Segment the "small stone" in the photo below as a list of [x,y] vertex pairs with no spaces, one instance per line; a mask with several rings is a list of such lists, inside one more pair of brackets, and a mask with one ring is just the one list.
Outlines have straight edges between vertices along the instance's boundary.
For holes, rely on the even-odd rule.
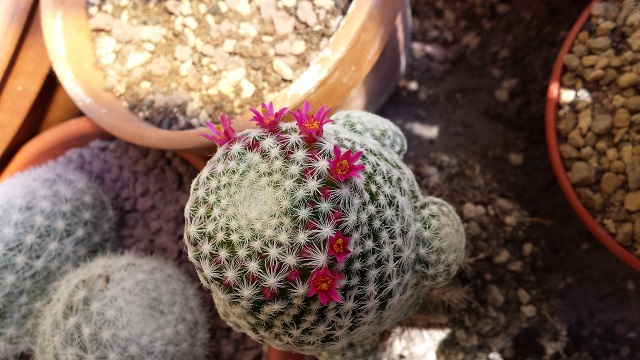
[[523,270],[524,266],[523,262],[521,261],[513,261],[506,265],[507,270],[514,272],[519,272]]
[[154,58],[147,67],[148,71],[155,76],[162,77],[169,75],[172,67],[170,60],[164,56],[160,56],[162,57]]
[[640,189],[640,156],[633,154],[631,158],[627,161],[625,169],[626,173],[628,186],[631,191],[634,191]]
[[601,177],[600,187],[601,191],[605,194],[612,194],[616,190],[624,183],[624,179],[615,174],[611,172],[607,172]]
[[530,301],[531,300],[531,296],[526,290],[522,288],[518,288],[516,292],[516,294],[520,303],[523,305],[527,305]]
[[527,318],[531,318],[536,316],[537,314],[537,308],[533,305],[529,304],[527,305],[523,305],[520,307],[520,311],[523,316]]
[[632,223],[628,222],[621,224],[616,234],[616,241],[622,245],[627,246],[631,245],[631,242],[633,237],[634,227]]
[[579,57],[571,53],[566,55],[563,58],[563,62],[565,66],[568,70],[578,70],[581,65],[581,61]]
[[192,14],[193,12],[191,5],[189,1],[182,1],[179,8],[180,10],[180,14],[184,16],[188,16]]
[[295,28],[296,20],[295,18],[290,16],[286,11],[279,10],[273,15],[272,19],[274,28],[277,35],[287,35],[293,32]]
[[514,166],[520,166],[524,164],[524,155],[521,153],[509,153],[508,156],[509,163]]
[[322,8],[326,10],[330,10],[335,9],[335,0],[313,0],[314,5],[317,7]]
[[608,36],[611,32],[616,26],[616,23],[612,21],[605,21],[597,25],[596,32],[595,31],[596,36]]
[[177,45],[174,52],[174,56],[177,60],[181,62],[185,62],[191,59],[192,54],[192,50],[191,47],[183,45]]
[[509,90],[506,89],[501,87],[496,90],[495,89],[494,96],[496,99],[497,100],[502,103],[507,103],[509,100]]
[[183,24],[192,30],[194,30],[198,27],[198,23],[196,19],[192,16],[187,16],[189,17],[185,17],[183,21]]
[[273,68],[274,71],[284,79],[284,80],[289,81],[293,80],[293,70],[280,59],[275,59],[272,64]]
[[510,259],[511,256],[509,251],[506,249],[501,249],[498,253],[492,260],[493,264],[501,265],[507,263]]
[[526,242],[528,243],[524,243],[522,247],[522,255],[526,257],[529,257],[532,253],[534,249],[534,247],[532,243]]
[[148,52],[133,52],[128,55],[127,60],[125,66],[126,69],[130,70],[138,67],[142,65],[148,61],[151,56]]
[[123,43],[128,43],[132,41],[136,38],[137,34],[137,30],[135,26],[131,25],[130,23],[119,20],[114,20],[113,25],[112,32],[111,32],[113,36],[118,42]]
[[640,111],[640,96],[636,95],[624,100],[623,102],[623,106],[633,112],[637,112]]
[[229,85],[233,87],[237,85],[241,82],[241,80],[245,78],[246,74],[246,69],[244,68],[237,68],[230,71],[226,74],[226,80],[228,81]]
[[638,51],[640,50],[640,32],[636,32],[627,38],[627,42],[630,46],[632,50],[637,52]]
[[304,53],[306,49],[306,44],[304,40],[295,40],[292,45],[291,48],[291,54],[296,55],[300,55]]
[[161,26],[141,26],[140,29],[140,33],[139,35],[141,40],[145,41],[149,41],[152,43],[158,43],[164,40],[164,38],[168,32],[167,29]]
[[624,199],[624,208],[629,211],[636,211],[640,210],[640,192],[631,192],[627,194],[626,195]]
[[559,133],[563,135],[563,136],[567,136],[574,128],[576,126],[577,120],[574,114],[572,113],[567,113],[566,115],[562,116],[558,122],[557,128]]
[[611,39],[607,36],[601,36],[599,37],[591,38],[586,41],[586,43],[587,47],[595,53],[599,53],[611,48]]
[[165,3],[165,8],[170,14],[178,16],[180,15],[180,2],[174,0],[170,0]]
[[241,98],[245,99],[249,98],[254,94],[256,89],[255,85],[245,78],[243,78],[240,83],[241,89]]
[[463,211],[463,218],[466,219],[473,219],[482,216],[486,214],[486,209],[484,206],[480,205],[476,205],[472,203],[468,202],[463,205],[462,213]]
[[291,53],[292,45],[290,41],[286,40],[279,43],[274,46],[275,54],[278,55],[288,55]]
[[512,227],[517,225],[517,217],[516,217],[512,215],[508,215],[504,217],[503,222],[507,225]]
[[505,301],[505,298],[501,291],[499,287],[493,284],[488,284],[486,290],[487,288],[487,302],[491,305],[496,306],[494,307],[499,307],[503,305]]
[[578,116],[578,127],[580,130],[582,134],[586,134],[589,130],[593,121],[592,112],[589,108],[580,112]]
[[237,40],[233,39],[225,39],[225,40],[222,47],[225,52],[230,53],[234,53],[235,51],[235,47],[237,43]]
[[596,116],[591,126],[591,130],[596,134],[601,135],[608,133],[611,129],[613,125],[613,120],[610,114],[601,114]]
[[569,133],[567,138],[568,144],[577,148],[582,148],[585,144],[584,138],[583,137],[579,129],[575,129]]
[[298,20],[312,27],[316,25],[318,21],[317,15],[315,11],[312,3],[306,0],[299,0],[296,11],[296,16]]
[[113,27],[114,20],[113,16],[102,12],[98,12],[97,14],[89,19],[89,23],[91,30],[102,31],[111,31]]
[[629,111],[625,108],[619,108],[618,110],[617,108],[613,121],[613,125],[616,127],[625,127],[629,126],[631,116]]
[[209,44],[205,44],[200,51],[203,55],[213,58],[216,54],[216,50],[213,46]]
[[257,3],[260,10],[260,14],[263,19],[268,19],[272,18],[276,11],[276,1],[274,0],[258,0]]
[[236,5],[235,9],[240,15],[245,16],[249,16],[252,12],[251,6],[248,1],[249,0],[242,0]]
[[591,184],[595,182],[595,169],[585,162],[579,161],[573,164],[570,171],[568,173],[569,181],[574,185],[587,185]]
[[559,103],[562,105],[567,105],[572,103],[576,97],[576,91],[573,89],[561,88],[560,90],[559,99]]
[[637,85],[640,81],[640,77],[636,74],[632,72],[628,72],[621,75],[617,78],[616,83],[620,88],[626,88]]

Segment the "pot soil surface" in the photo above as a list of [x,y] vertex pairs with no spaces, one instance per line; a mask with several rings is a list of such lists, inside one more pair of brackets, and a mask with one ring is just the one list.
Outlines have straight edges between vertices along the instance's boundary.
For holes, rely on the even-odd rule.
[[[409,152],[405,159],[418,171],[418,180],[425,192],[439,195],[456,206],[466,225],[470,256],[459,276],[461,285],[470,287],[466,295],[458,293],[448,300],[454,306],[443,316],[412,320],[435,329],[450,329],[436,352],[444,359],[640,359],[640,274],[618,259],[593,237],[571,209],[557,183],[548,159],[544,129],[544,109],[549,76],[558,51],[566,33],[589,1],[520,0],[472,1],[413,0],[413,53],[406,78],[380,113],[399,125],[409,137]],[[419,348],[428,340],[408,333],[402,347],[406,359],[425,359],[425,350]],[[386,358],[399,360],[400,354]]]

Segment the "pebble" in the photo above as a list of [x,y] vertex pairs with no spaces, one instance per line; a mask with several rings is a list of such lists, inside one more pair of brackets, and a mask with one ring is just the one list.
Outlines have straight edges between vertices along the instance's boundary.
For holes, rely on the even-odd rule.
[[462,213],[463,211],[463,218],[466,219],[472,219],[477,218],[486,214],[486,209],[484,206],[480,205],[476,205],[472,203],[468,202],[463,205]]
[[591,126],[591,130],[596,134],[601,135],[608,133],[611,129],[613,125],[613,120],[611,115],[607,114],[598,114],[595,118]]
[[492,262],[497,265],[501,265],[506,263],[510,260],[511,256],[510,252],[506,249],[501,249],[496,256],[493,257]]
[[523,316],[527,318],[532,318],[536,316],[537,314],[537,309],[534,305],[530,304],[526,305],[524,305],[520,306],[520,311]]
[[192,54],[192,50],[191,47],[183,45],[177,45],[174,52],[174,56],[177,60],[181,62],[185,62],[191,59]]
[[525,257],[529,257],[532,253],[534,249],[534,245],[531,243],[527,242],[522,245],[522,255]]
[[335,8],[335,0],[313,0],[314,5],[317,7],[322,8],[326,10],[331,10]]
[[518,288],[516,292],[517,297],[519,301],[522,305],[526,305],[530,302],[531,298],[531,296],[526,290],[522,288]]
[[136,68],[144,64],[150,59],[151,55],[150,53],[146,52],[133,52],[131,53],[130,53],[125,64],[125,68],[129,70]]
[[90,18],[89,21],[90,28],[93,30],[102,31],[111,31],[113,27],[114,20],[113,16],[110,15],[103,12],[99,12]]
[[171,14],[176,16],[180,15],[180,1],[170,0],[166,1],[164,5],[166,10]]
[[300,0],[297,5],[296,12],[295,14],[299,21],[306,24],[311,27],[315,26],[318,22],[318,18],[316,13],[314,10],[313,4],[309,1],[305,0]]
[[255,85],[245,78],[243,78],[240,83],[241,89],[241,98],[246,99],[246,98],[250,98],[254,93],[256,88]]
[[298,40],[293,41],[291,48],[291,54],[295,55],[299,55],[305,52],[306,50],[306,43],[304,40],[296,39]]
[[629,192],[631,193],[627,193],[624,199],[624,208],[629,211],[636,211],[640,210],[640,192]]
[[514,166],[520,166],[524,164],[524,155],[521,153],[509,153],[508,156],[509,163]]
[[570,171],[568,173],[569,181],[574,185],[588,185],[593,183],[596,181],[595,176],[596,174],[595,169],[585,162],[579,161],[573,164]]
[[630,190],[633,191],[640,189],[640,155],[631,155],[630,159],[626,163],[625,171],[627,180],[627,184]]
[[521,261],[513,261],[506,265],[507,270],[514,272],[518,272],[522,271],[524,267],[524,263]]
[[634,228],[633,224],[629,222],[627,222],[620,225],[617,231],[616,236],[615,238],[617,242],[624,246],[628,246],[631,245],[631,242],[633,238],[633,234]]
[[505,301],[505,297],[502,293],[499,287],[493,284],[488,284],[486,290],[487,288],[487,300],[489,304],[495,306],[495,307],[499,307],[503,305]]
[[616,174],[611,172],[607,172],[603,174],[600,182],[600,190],[605,194],[612,194],[616,190],[624,183],[624,179]]
[[293,80],[293,71],[285,62],[280,59],[275,59],[273,62],[272,67],[273,65],[273,70],[280,76],[281,76],[283,80],[289,81]]

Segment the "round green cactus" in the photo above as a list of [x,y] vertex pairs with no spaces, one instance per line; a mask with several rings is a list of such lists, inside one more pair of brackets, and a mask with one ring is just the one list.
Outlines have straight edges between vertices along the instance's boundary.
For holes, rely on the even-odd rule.
[[227,118],[222,117],[222,128],[210,126],[213,136],[207,135],[221,147],[192,184],[191,196],[185,210],[185,241],[189,258],[194,264],[203,285],[210,290],[221,316],[235,329],[283,350],[319,355],[326,358],[340,358],[342,354],[368,354],[381,332],[413,313],[425,292],[446,282],[453,276],[464,254],[464,235],[461,223],[453,208],[443,201],[432,197],[423,198],[413,175],[400,158],[406,149],[406,141],[400,130],[387,120],[365,112],[342,112],[329,120],[324,106],[313,115],[307,102],[304,108],[293,114],[297,123],[279,123],[283,110],[276,113],[271,105],[262,104],[262,111],[252,110],[259,127],[235,135]]
[[56,291],[43,311],[36,340],[36,359],[116,359],[131,360],[154,359],[158,360],[179,359],[205,359],[208,339],[208,317],[196,288],[187,276],[171,264],[149,257],[140,258],[130,254],[99,257],[67,274],[56,286]]
[[112,226],[114,220],[109,202],[104,194],[82,174],[55,163],[50,163],[15,175],[0,185],[0,273],[0,359],[13,359],[32,347],[30,338],[34,329],[33,322],[36,311],[49,291],[50,285],[72,268],[109,247],[113,235]]

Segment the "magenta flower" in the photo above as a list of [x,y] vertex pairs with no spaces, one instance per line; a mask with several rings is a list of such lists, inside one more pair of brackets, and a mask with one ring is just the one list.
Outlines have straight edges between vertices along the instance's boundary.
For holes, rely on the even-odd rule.
[[254,121],[260,128],[265,129],[269,131],[273,131],[277,129],[280,122],[287,110],[287,107],[282,108],[276,112],[271,101],[268,106],[264,103],[261,104],[261,111],[251,108],[249,109],[254,115],[250,121]]
[[338,263],[343,263],[351,252],[348,248],[350,238],[343,236],[340,230],[337,230],[335,234],[331,237],[329,239],[328,255],[335,255]]
[[337,145],[334,145],[334,159],[328,160],[331,175],[338,181],[343,181],[352,177],[361,177],[358,173],[364,169],[364,165],[360,164],[355,164],[360,158],[362,154],[362,151],[356,152],[354,155],[350,149],[343,153]]
[[235,139],[236,135],[235,130],[231,126],[232,122],[232,118],[227,118],[223,112],[220,117],[220,125],[216,125],[210,122],[206,122],[207,126],[212,133],[212,135],[204,134],[200,135],[214,142],[219,147],[220,147],[231,141]]
[[315,115],[311,112],[310,106],[308,101],[305,102],[302,110],[297,109],[295,113],[290,111],[290,112],[296,120],[297,125],[302,135],[309,140],[312,140],[319,136],[322,136],[323,132],[323,126],[330,122],[334,122],[330,119],[325,118],[332,109],[332,108],[325,109],[324,105],[319,108]]
[[310,290],[307,295],[307,298],[317,294],[322,304],[326,305],[328,301],[335,301],[342,303],[343,301],[336,289],[341,287],[339,280],[343,278],[345,274],[338,274],[336,270],[331,271],[326,267],[314,270],[309,280]]

